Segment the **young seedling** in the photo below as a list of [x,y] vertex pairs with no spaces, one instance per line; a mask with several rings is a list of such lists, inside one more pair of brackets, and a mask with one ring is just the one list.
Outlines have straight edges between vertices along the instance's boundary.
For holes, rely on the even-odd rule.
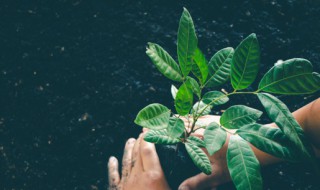
[[[196,166],[207,175],[211,174],[212,170],[208,156],[203,152],[204,147],[211,156],[225,144],[229,129],[235,129],[237,135],[232,135],[229,142],[226,158],[229,171],[232,179],[237,189],[242,190],[252,189],[257,190],[263,187],[259,163],[248,143],[249,142],[261,150],[282,159],[290,161],[309,160],[317,168],[309,143],[305,138],[303,131],[284,103],[269,93],[287,95],[297,95],[313,93],[320,89],[320,74],[313,72],[312,64],[308,60],[301,58],[294,58],[275,65],[266,73],[260,81],[257,90],[251,91],[246,90],[255,80],[259,70],[260,56],[260,50],[258,40],[255,34],[248,35],[235,49],[231,47],[224,48],[213,55],[209,62],[198,47],[198,41],[192,19],[188,11],[184,8],[179,24],[177,50],[179,65],[162,47],[154,43],[148,43],[147,54],[160,72],[166,77],[181,84],[178,89],[172,85],[171,92],[174,99],[175,113],[163,105],[156,103],[148,105],[139,112],[135,120],[136,124],[149,129],[144,138],[146,141],[158,144],[172,144],[183,143],[188,153]],[[197,130],[196,123],[201,116],[209,114],[212,109],[227,102],[231,95],[252,94],[257,96],[271,120],[277,124],[280,128],[272,128],[256,123],[262,114],[259,110],[242,105],[235,105],[230,107],[221,115],[220,124],[214,122],[205,127],[204,140],[190,135]],[[212,90],[202,95],[205,88],[216,89],[230,80],[233,88],[232,92]],[[186,127],[183,120],[188,120],[192,124]]]

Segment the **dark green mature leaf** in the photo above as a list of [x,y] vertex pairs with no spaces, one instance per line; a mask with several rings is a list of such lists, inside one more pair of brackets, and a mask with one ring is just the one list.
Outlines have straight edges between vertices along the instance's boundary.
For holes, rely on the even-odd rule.
[[177,138],[181,136],[184,131],[185,127],[184,123],[180,118],[172,117],[171,116],[167,130],[168,131],[168,135],[173,138]]
[[238,136],[231,135],[229,143],[227,153],[227,163],[231,178],[233,182],[238,190],[261,190],[263,189],[261,173],[260,172],[260,167],[259,163],[252,150],[248,143],[242,139]]
[[157,68],[163,75],[172,80],[180,82],[183,81],[183,77],[181,73],[178,65],[174,60],[163,48],[156,44],[152,43],[148,43],[149,47],[147,47],[147,49],[146,53],[150,58]]
[[171,85],[171,92],[173,99],[175,99],[177,94],[178,90],[174,85]]
[[205,104],[209,104],[213,106],[216,105],[220,105],[225,103],[228,102],[229,98],[223,93],[219,91],[209,91],[211,92],[207,92],[203,97],[203,100],[202,100]]
[[175,106],[177,113],[183,116],[184,115],[188,114],[191,108],[192,108],[193,102],[193,96],[192,91],[185,82],[180,87],[176,96],[175,102]]
[[225,143],[226,141],[227,135],[226,131],[221,128],[218,123],[212,122],[207,127],[204,133],[204,141],[206,145],[206,148],[210,156],[211,155],[212,155],[219,150],[220,150]]
[[190,136],[187,138],[187,142],[191,143],[197,146],[202,148],[206,146],[205,142],[199,138],[195,136]]
[[308,60],[299,58],[295,58],[287,60],[280,64],[277,64],[266,73],[262,79],[259,84],[259,91],[263,91],[272,93],[292,95],[305,94],[313,93],[320,89],[320,74],[313,72],[313,66]]
[[223,84],[229,79],[231,66],[232,58],[234,53],[234,49],[230,47],[223,49],[219,51],[213,56],[209,62],[208,68],[209,70],[208,79],[205,86],[210,87],[215,87]]
[[202,149],[192,143],[188,142],[185,143],[186,149],[189,155],[193,161],[196,166],[204,173],[208,175],[210,175],[212,171],[211,165],[208,157],[203,151]]
[[222,115],[220,119],[220,124],[225,127],[229,129],[237,129],[241,127],[249,124],[254,123],[259,119],[262,114],[262,112],[258,110],[242,105],[236,105],[228,108]]
[[194,26],[193,21],[190,14],[187,9],[184,8],[184,10],[180,19],[178,33],[178,45],[177,50],[178,58],[181,69],[183,76],[187,76],[191,70],[192,68],[192,59],[197,48],[198,39],[197,39]]
[[309,157],[311,157],[309,153],[301,140],[305,138],[304,136],[304,132],[287,107],[287,106],[278,99],[270,94],[264,93],[260,93],[258,94],[257,94],[259,99],[264,107],[268,115],[277,125],[294,145],[302,152],[304,156]]
[[161,129],[167,128],[169,122],[170,114],[170,110],[166,107],[160,104],[156,103],[148,105],[144,108],[138,113],[134,122],[138,125],[142,126],[143,127],[156,130]]
[[198,96],[199,100],[200,99],[201,93],[200,87],[196,80],[188,76],[187,75],[186,82],[186,83],[190,89],[191,89],[194,94]]
[[288,139],[282,131],[278,128],[271,127],[258,124],[254,123],[256,124],[251,124],[243,127],[238,130],[237,129],[237,134],[243,138],[245,140],[249,142],[259,149],[276,157],[287,160],[293,161],[297,161],[299,157],[296,151],[291,147],[291,143],[288,140]]
[[197,48],[194,54],[193,60],[192,71],[194,75],[198,78],[201,84],[204,84],[207,78],[208,74],[208,64],[206,59],[204,55],[199,48]]
[[191,111],[191,113],[196,113],[198,116],[200,113],[200,116],[207,115],[209,114],[212,108],[212,106],[208,105],[201,101],[200,102],[196,102],[193,107]]
[[161,130],[150,130],[144,135],[144,139],[145,141],[157,144],[175,144],[180,142],[180,139],[176,138],[173,138],[169,136],[167,130],[165,129]]
[[255,34],[251,34],[241,42],[239,46],[236,49],[233,56],[231,68],[231,81],[232,85],[235,90],[241,90],[247,88],[255,79],[257,75],[259,69],[260,59],[260,49],[259,44],[257,38]]

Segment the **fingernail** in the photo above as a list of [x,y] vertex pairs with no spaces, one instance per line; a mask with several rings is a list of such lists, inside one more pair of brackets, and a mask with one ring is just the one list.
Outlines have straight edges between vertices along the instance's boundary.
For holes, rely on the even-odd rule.
[[117,159],[113,156],[112,156],[109,158],[109,162],[113,162]]
[[177,189],[180,190],[189,190],[189,187],[185,186],[181,186]]

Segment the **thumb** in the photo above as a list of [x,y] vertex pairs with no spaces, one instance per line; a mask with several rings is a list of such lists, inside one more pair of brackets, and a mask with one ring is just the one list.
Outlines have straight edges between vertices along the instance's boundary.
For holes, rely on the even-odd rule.
[[197,175],[187,179],[181,183],[181,184],[178,189],[181,190],[195,190],[208,189],[210,186],[212,190],[214,190],[217,188],[213,187],[212,186],[212,179],[211,175],[209,176],[203,173],[201,173]]

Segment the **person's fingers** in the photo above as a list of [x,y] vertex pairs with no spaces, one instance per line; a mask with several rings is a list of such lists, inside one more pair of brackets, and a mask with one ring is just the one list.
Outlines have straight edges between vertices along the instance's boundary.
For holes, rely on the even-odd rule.
[[140,147],[142,136],[142,134],[140,134],[139,138],[137,140],[134,145],[133,149],[132,158],[132,173],[139,173],[143,171],[142,163],[141,158],[139,151],[140,151]]
[[209,176],[203,173],[201,173],[186,180],[182,182],[178,189],[181,190],[197,190],[206,189],[210,187],[214,189],[216,187],[212,187],[212,181],[215,180],[211,177],[213,176]]
[[143,130],[143,133],[150,131],[149,130],[148,128],[143,128],[142,132]]
[[109,190],[116,190],[120,182],[120,177],[118,169],[118,161],[115,157],[111,156],[109,159],[108,164],[108,172]]
[[132,156],[132,153],[134,145],[136,141],[134,138],[129,138],[126,143],[122,160],[122,181],[125,181],[129,175],[131,171],[131,165],[132,159],[131,161]]
[[152,143],[146,142],[148,141],[141,140],[140,151],[142,162],[143,167],[145,171],[150,170],[158,171],[162,171],[162,169],[160,163],[159,158],[156,152],[155,145]]

